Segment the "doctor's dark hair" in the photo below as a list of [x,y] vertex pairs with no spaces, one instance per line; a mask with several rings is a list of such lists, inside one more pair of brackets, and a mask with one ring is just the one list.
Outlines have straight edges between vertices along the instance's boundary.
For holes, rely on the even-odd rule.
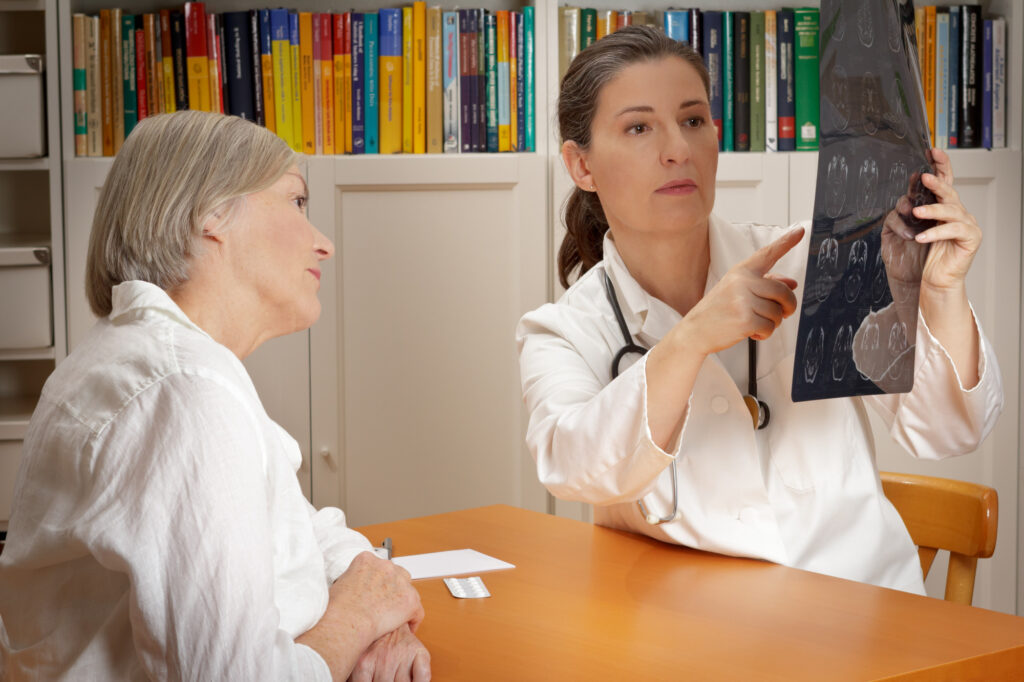
[[[661,30],[645,26],[627,26],[594,42],[575,57],[562,79],[557,108],[560,141],[574,141],[582,151],[588,149],[591,142],[591,128],[601,89],[625,68],[636,63],[650,62],[669,57],[678,57],[695,69],[702,80],[706,92],[710,97],[710,82],[707,70],[699,53],[686,44],[667,37]],[[560,283],[568,289],[570,275],[578,266],[580,277],[603,258],[603,240],[608,224],[597,194],[574,187],[564,206],[563,219],[567,231],[559,250],[557,261]]]

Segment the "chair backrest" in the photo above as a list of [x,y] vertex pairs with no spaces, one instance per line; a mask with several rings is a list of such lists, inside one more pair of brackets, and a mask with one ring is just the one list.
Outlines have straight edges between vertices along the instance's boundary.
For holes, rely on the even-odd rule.
[[944,549],[950,553],[945,592],[945,600],[968,604],[972,602],[977,559],[991,557],[995,548],[998,523],[998,499],[996,490],[983,485],[942,478],[900,473],[880,472],[884,492],[900,514],[913,540],[918,546],[923,573],[927,576],[938,549]]

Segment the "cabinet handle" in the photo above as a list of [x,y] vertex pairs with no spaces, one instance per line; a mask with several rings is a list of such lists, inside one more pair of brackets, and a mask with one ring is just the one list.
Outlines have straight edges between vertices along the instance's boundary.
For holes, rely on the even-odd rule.
[[332,463],[333,459],[330,450],[327,447],[321,448],[320,453],[321,459],[322,457],[326,463]]

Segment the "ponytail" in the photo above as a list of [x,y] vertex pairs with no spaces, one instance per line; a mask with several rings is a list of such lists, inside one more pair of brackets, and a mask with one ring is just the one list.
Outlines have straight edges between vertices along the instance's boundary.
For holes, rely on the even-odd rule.
[[577,278],[585,273],[603,258],[603,239],[608,226],[600,201],[596,194],[574,187],[565,205],[563,220],[566,227],[566,234],[559,249],[557,262],[559,281],[565,289],[570,286],[569,277],[575,269],[579,267]]

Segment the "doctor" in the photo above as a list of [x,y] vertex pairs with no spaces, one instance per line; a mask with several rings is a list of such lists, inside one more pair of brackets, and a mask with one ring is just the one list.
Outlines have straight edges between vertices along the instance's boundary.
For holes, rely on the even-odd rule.
[[[966,296],[965,277],[982,235],[954,192],[949,157],[935,149],[936,174],[923,176],[939,203],[915,209],[917,216],[939,221],[916,240],[931,244],[921,288],[914,390],[908,394],[794,403],[790,401],[799,289],[809,241],[807,225],[790,228],[732,224],[713,215],[718,150],[716,129],[710,118],[708,75],[698,53],[650,28],[630,27],[599,40],[575,58],[562,82],[558,110],[563,159],[575,185],[564,214],[567,230],[557,261],[564,286],[578,267],[578,278],[561,299],[525,315],[517,328],[524,399],[530,415],[527,438],[541,482],[558,498],[593,503],[596,523],[723,554],[758,558],[822,573],[923,594],[924,588],[917,552],[900,518],[881,490],[866,408],[871,406],[887,424],[891,435],[916,458],[936,459],[973,451],[990,431],[1004,403],[1000,376],[992,348],[982,333]],[[743,398],[753,377],[760,404]]]

